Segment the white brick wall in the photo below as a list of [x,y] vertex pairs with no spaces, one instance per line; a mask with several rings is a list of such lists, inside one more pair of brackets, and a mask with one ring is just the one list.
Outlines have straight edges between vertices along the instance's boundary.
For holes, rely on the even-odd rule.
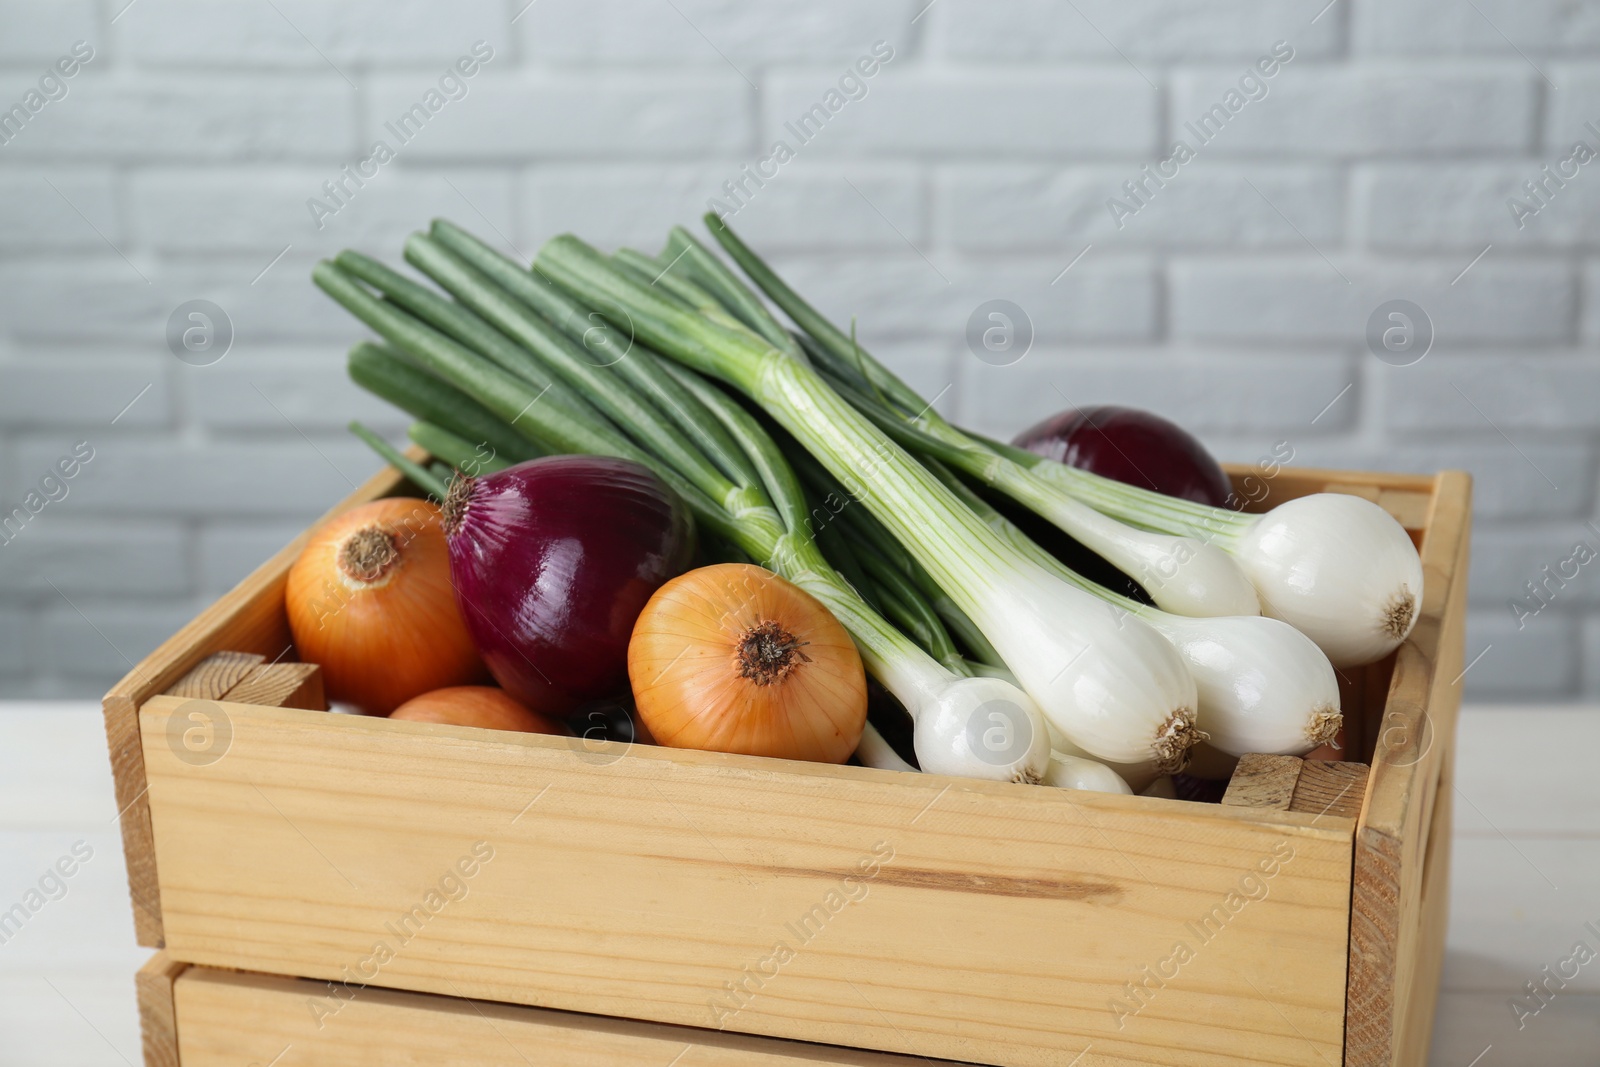
[[[93,694],[375,466],[341,428],[354,415],[397,435],[405,422],[343,379],[342,352],[362,331],[308,283],[311,262],[349,244],[395,259],[404,234],[443,214],[524,255],[562,229],[651,249],[782,137],[799,152],[737,215],[737,225],[831,315],[858,317],[861,336],[949,413],[1003,435],[1072,401],[1144,404],[1192,426],[1224,457],[1247,461],[1286,439],[1304,464],[1422,470],[1461,465],[1477,475],[1477,544],[1469,657],[1492,645],[1466,678],[1475,698],[1600,696],[1600,572],[1587,570],[1521,630],[1506,601],[1580,538],[1595,544],[1600,446],[1600,161],[1582,166],[1537,206],[1522,189],[1600,128],[1600,8],[1562,0],[1216,0],[816,0],[495,0],[214,4],[191,0],[0,1],[0,109],[9,108],[79,39],[96,54],[0,153],[0,504],[13,504],[75,440],[90,439],[97,457],[0,557],[0,679],[9,693]],[[317,225],[306,205],[481,38],[495,57],[336,214]],[[1157,161],[1279,40],[1294,58],[1120,228],[1106,202]],[[979,363],[962,340],[971,310],[993,297],[1020,303],[1037,329],[1034,351],[1012,368]],[[1367,316],[1394,297],[1422,304],[1435,326],[1434,350],[1417,366],[1389,367],[1366,350]],[[221,304],[235,327],[233,350],[212,367],[179,363],[163,341],[168,314],[195,297]],[[784,130],[880,40],[895,54],[806,145]],[[1540,208],[1517,227],[1507,196]]]

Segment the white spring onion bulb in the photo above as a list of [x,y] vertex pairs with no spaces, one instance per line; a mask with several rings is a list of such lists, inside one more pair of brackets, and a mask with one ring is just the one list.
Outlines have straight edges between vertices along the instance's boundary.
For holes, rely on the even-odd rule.
[[911,711],[915,720],[914,747],[919,765],[926,772],[1027,783],[1041,782],[1047,770],[1050,750],[1048,729],[1035,704],[1017,687],[996,678],[963,678],[946,685],[934,699]]
[[1300,755],[1334,739],[1342,722],[1338,685],[1334,669],[1319,648],[1299,630],[1277,619],[1254,616],[1197,620],[1152,611],[1143,617],[1179,649],[1197,685],[1199,698],[1197,723],[1213,748],[1235,756],[1251,753]]
[[1050,758],[1050,766],[1042,784],[1062,788],[1131,795],[1134,791],[1110,766],[1090,759],[1055,751]]
[[1179,615],[1202,617],[1260,614],[1260,606],[1255,588],[1237,561],[1221,549],[1195,537],[1150,531],[1129,526],[1075,499],[1058,486],[1004,459],[993,459],[995,469],[990,483],[1043,517],[1140,583],[1160,609]]
[[1423,571],[1417,551],[1403,527],[1376,503],[1349,494],[1320,493],[1289,501],[1256,518],[1230,546],[1259,592],[1265,613],[1292,624],[1322,648],[1335,666],[1354,666],[1379,660],[1397,648],[1415,625],[1423,588]]
[[[1044,784],[1061,785],[1063,775],[1070,773],[1072,768],[1076,768],[1076,773],[1083,773],[1084,769],[1075,764],[1061,761],[1076,759],[1078,763],[1091,762],[1112,772],[1129,791],[1137,792],[1159,777],[1154,759],[1148,759],[1137,763],[1123,764],[1094,759],[1089,753],[1075,744],[1052,723],[1049,728],[1051,752],[1051,769],[1045,774]],[[1006,668],[977,664],[972,664],[974,670],[985,672],[986,676],[1011,679],[1010,673]],[[1207,745],[1201,741],[1189,751],[1195,753],[1206,751]],[[1123,792],[1123,788],[1098,791]]]
[[[1107,605],[1039,566],[985,524],[921,464],[893,443],[803,364],[762,345],[753,355],[758,374],[748,366],[731,376],[797,438],[885,526],[979,628],[1015,674],[1026,697],[1018,723],[1038,711],[1095,758],[1124,763],[1153,759],[1168,772],[1182,769],[1188,749],[1203,737],[1194,729],[1196,687],[1173,647],[1139,619],[1119,618]],[[971,693],[941,693],[929,712],[937,712],[935,738],[967,737],[971,721],[959,719],[981,711],[986,721],[1016,695],[996,693],[976,701]],[[930,742],[938,759],[971,754],[969,744]],[[922,753],[923,710],[901,697],[918,722],[918,757],[925,770],[939,772]],[[1048,741],[1035,729],[1031,751],[1048,755]],[[950,688],[978,688],[995,679],[969,679]]]
[[901,758],[883,737],[870,721],[865,724],[855,754],[856,758],[865,766],[880,769],[907,772],[916,772],[917,768]]
[[1133,763],[1152,758],[1166,772],[1182,770],[1189,748],[1203,737],[1195,729],[1196,685],[1172,645],[1143,621],[1119,614],[1108,605],[1019,554],[1008,569],[992,578],[983,598],[967,608],[977,626],[988,636],[1027,693],[1034,696],[1052,725],[1095,758],[1116,763]]
[[1168,497],[1041,458],[1029,472],[1058,484],[1097,510],[1148,528],[1206,539],[1236,558],[1258,593],[1262,613],[1292,624],[1318,645],[1336,667],[1355,666],[1383,659],[1406,639],[1417,619],[1423,595],[1423,570],[1417,551],[1405,529],[1376,503],[1347,493],[1318,493],[1290,500],[1261,515],[1243,514]]
[[[1048,753],[1048,765],[1040,784],[1054,787],[1123,794],[1130,794],[1132,790],[1127,782],[1108,766],[1088,758],[1057,752]],[[915,773],[918,769],[900,757],[870,722],[865,725],[856,753],[857,759],[865,766],[880,769]]]
[[[1191,618],[1167,613],[1120,596],[1071,572],[978,497],[968,496],[969,503],[984,520],[1034,562],[1100,598],[1117,617],[1142,619],[1180,654],[1198,693],[1195,725],[1210,745],[1233,756],[1246,753],[1301,754],[1332,740],[1342,723],[1337,677],[1327,657],[1310,639],[1285,622],[1256,615],[1215,618]],[[1063,728],[1066,740],[1085,748],[1080,737]],[[1105,757],[1121,764],[1142,761]],[[1171,772],[1157,764],[1156,773]]]
[[[882,619],[870,613],[852,592],[803,572],[793,580],[824,603],[854,636],[866,669],[900,701],[914,722],[914,749],[923,772],[1027,784],[1040,782],[1049,768],[1049,725],[1033,700],[1011,680],[998,677],[966,677],[955,674]],[[871,766],[884,766],[891,750],[868,724],[856,754]]]
[[[1121,764],[1097,761],[1110,769],[1135,792],[1139,792],[1160,776],[1152,759],[1133,764]],[[1052,758],[1064,756],[1092,759],[1088,754],[1057,731],[1052,731],[1051,739],[1053,752]],[[1194,748],[1190,752],[1201,751],[1204,747],[1204,742]]]

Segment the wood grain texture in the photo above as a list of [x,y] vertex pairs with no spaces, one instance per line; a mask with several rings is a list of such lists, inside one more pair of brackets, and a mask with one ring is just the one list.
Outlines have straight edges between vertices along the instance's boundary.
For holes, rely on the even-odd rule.
[[1346,1063],[1350,1067],[1379,1067],[1420,1062],[1412,1053],[1425,1048],[1437,997],[1448,894],[1448,870],[1438,865],[1448,848],[1450,804],[1439,802],[1440,782],[1452,764],[1463,660],[1471,498],[1470,477],[1458,471],[1439,474],[1421,550],[1425,585],[1421,614],[1411,635],[1396,653],[1389,693],[1373,742],[1374,755],[1357,836],[1352,900],[1350,994]]
[[[235,651],[277,660],[292,644],[282,604],[287,572],[310,533],[306,531],[141,661],[102,700],[108,750],[113,773],[136,935],[141,946],[162,947],[164,940],[160,895],[137,710],[146,700],[171,688],[207,656],[220,651]],[[395,494],[406,484],[396,470],[386,467],[318,522],[371,499]],[[414,458],[425,459],[427,454],[414,449]]]
[[1358,818],[1364,800],[1369,768],[1365,764],[1341,761],[1302,760],[1288,810],[1315,815],[1326,814],[1349,818]]
[[1260,809],[1290,811],[1303,760],[1294,756],[1250,753],[1241,756],[1221,801],[1223,805]]
[[170,695],[200,699],[221,699],[264,662],[265,657],[261,654],[228,650],[213,653],[197,664],[166,692]]
[[[183,762],[160,739],[183,701],[161,696],[146,703],[143,720],[170,952],[191,962],[488,999],[935,1057],[1019,1065],[1062,1064],[1093,1043],[1096,1063],[1317,1064],[1338,1059],[1342,1047],[1352,821],[641,746],[590,753],[566,739],[222,703],[233,739],[226,757],[202,767]],[[1190,930],[1236,894],[1242,875],[1288,853],[1265,898],[1250,902],[1203,942]],[[1119,1017],[1113,1004],[1185,940],[1197,956],[1136,1015]],[[411,926],[400,926],[447,877],[466,890]],[[452,873],[479,841],[494,854],[470,880]],[[743,982],[752,992],[733,1000],[729,984]],[[859,866],[887,854],[873,875]],[[794,958],[774,961],[780,941]]]
[[247,1064],[266,1064],[288,1049],[281,1062],[294,1067],[524,1067],[557,1063],[563,1067],[847,1067],[913,1067],[924,1059],[447,997],[370,988],[360,992],[333,1015],[316,1016],[306,1007],[327,996],[326,984],[300,979],[192,968],[178,981],[176,989],[184,1067],[243,1067]]
[[327,710],[321,669],[318,665],[302,663],[277,663],[255,667],[224,695],[229,702],[296,708],[306,710]]
[[135,981],[138,1003],[142,1044],[145,1067],[180,1067],[179,1035],[174,997],[174,983],[189,965],[174,961],[164,953],[158,951],[137,972]]

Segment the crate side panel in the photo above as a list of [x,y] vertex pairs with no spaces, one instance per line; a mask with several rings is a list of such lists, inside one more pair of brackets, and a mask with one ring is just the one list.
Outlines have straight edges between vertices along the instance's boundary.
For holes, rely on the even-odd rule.
[[531,1063],[553,1063],[568,1067],[792,1067],[831,1064],[853,1067],[907,1067],[927,1061],[907,1057],[438,996],[372,988],[329,1006],[325,984],[302,979],[191,968],[176,986],[184,1067],[229,1067],[267,1063],[291,1048],[293,1067],[526,1067]]
[[178,702],[158,697],[142,712],[170,951],[186,961],[450,994],[927,1056],[1017,1065],[1061,1064],[1092,1044],[1101,1063],[1315,1064],[1338,1059],[1342,1048],[1353,819],[1220,810],[1216,807],[648,748],[628,753],[574,751],[567,741],[226,704],[232,742],[223,758],[199,767],[160,742]]
[[[1373,757],[1367,797],[1357,834],[1353,893],[1347,1063],[1351,1067],[1374,1067],[1402,1063],[1403,1048],[1419,1039],[1407,1031],[1430,1019],[1438,988],[1441,954],[1432,945],[1443,933],[1447,873],[1429,871],[1430,844],[1436,841],[1434,821],[1443,817],[1448,834],[1449,805],[1440,803],[1440,790],[1448,788],[1461,691],[1470,524],[1470,479],[1459,471],[1440,474],[1422,548],[1425,582],[1423,608],[1412,634],[1398,651]],[[1431,877],[1439,890],[1423,898]]]
[[140,1020],[141,1040],[145,1067],[180,1067],[180,1055],[175,1004],[174,983],[187,968],[186,964],[176,962],[163,952],[157,952],[136,972],[135,983]]

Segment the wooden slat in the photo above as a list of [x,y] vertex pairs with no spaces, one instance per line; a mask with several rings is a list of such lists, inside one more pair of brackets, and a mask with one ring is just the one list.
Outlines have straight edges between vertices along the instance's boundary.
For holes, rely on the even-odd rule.
[[179,1037],[174,997],[174,984],[187,968],[187,964],[174,961],[163,952],[157,952],[137,972],[135,981],[140,1018],[142,1043],[145,1067],[180,1067]]
[[1447,754],[1432,812],[1433,817],[1421,864],[1421,887],[1416,911],[1419,918],[1414,950],[1416,963],[1412,983],[1404,992],[1392,1063],[1399,1065],[1426,1062],[1430,1048],[1446,943],[1449,907],[1451,846],[1453,838],[1454,749]]
[[[397,1065],[481,1067],[528,1067],[532,1064],[566,1067],[776,1067],[911,1067],[928,1063],[925,1059],[585,1015],[368,987],[330,1012],[327,984],[298,979],[192,967],[176,986],[184,1067],[239,1067],[268,1064],[288,1049],[281,1062],[294,1067],[393,1067]],[[321,1004],[325,1012],[315,1014],[308,1006]]]
[[1350,979],[1346,1052],[1346,1067],[1381,1067],[1416,1062],[1407,1051],[1425,1047],[1437,996],[1446,908],[1447,872],[1430,864],[1446,846],[1432,844],[1448,837],[1449,804],[1437,804],[1440,779],[1451,762],[1463,659],[1471,495],[1470,478],[1462,472],[1438,474],[1435,498],[1421,550],[1425,584],[1421,613],[1412,634],[1397,652],[1383,719],[1375,739],[1372,767],[1357,834],[1352,902]]
[[1246,753],[1240,760],[1221,802],[1228,806],[1267,810],[1289,811],[1317,816],[1328,815],[1343,818],[1356,818],[1360,813],[1369,769],[1366,764],[1340,761],[1306,760],[1295,756]]
[[1425,527],[1428,514],[1433,502],[1433,493],[1431,487],[1426,491],[1402,490],[1381,490],[1376,502],[1395,517],[1407,530],[1419,530]]
[[221,699],[266,659],[263,654],[235,651],[220,651],[206,657],[167,691],[168,695],[209,700]]
[[[1320,468],[1284,467],[1274,477],[1264,478],[1257,466],[1249,464],[1223,464],[1236,492],[1247,499],[1261,496],[1260,489],[1264,482],[1267,494],[1245,510],[1252,512],[1265,511],[1281,503],[1317,492],[1337,492],[1361,496],[1384,506],[1390,493],[1417,494],[1431,499],[1436,487],[1435,475],[1374,472],[1354,472]],[[1415,502],[1400,497],[1394,502],[1400,510],[1395,515],[1407,529],[1415,531],[1422,527],[1411,524],[1420,521]]]
[[1316,815],[1327,814],[1354,819],[1359,816],[1364,798],[1369,768],[1363,763],[1336,761],[1304,760],[1301,765],[1289,810]]
[[[1094,1063],[1220,1067],[1246,1062],[1314,1066],[1338,1060],[1342,1045],[1353,820],[822,765],[641,746],[599,766],[565,739],[224,703],[233,738],[225,758],[200,766],[183,760],[161,739],[184,701],[157,696],[142,710],[169,950],[189,962],[332,980],[367,969],[377,940],[395,948],[370,981],[399,988],[943,1058],[1030,1067],[1068,1063],[1092,1042]],[[1149,1009],[1121,1019],[1111,1006],[1196,923],[1237,892],[1240,876],[1285,855],[1268,896],[1247,905]],[[459,894],[399,944],[391,928],[476,847],[494,852]],[[753,973],[763,984],[737,1011],[720,1012],[728,986]],[[794,932],[830,896],[838,910],[813,937]],[[887,855],[874,875],[860,875],[874,848]],[[793,959],[773,964],[776,943],[790,945]]]
[[1245,754],[1240,759],[1221,802],[1223,805],[1260,809],[1286,811],[1290,810],[1303,760],[1294,756],[1262,754]]
[[1376,485],[1334,481],[1326,483],[1319,488],[1318,492],[1337,492],[1361,497],[1377,504],[1382,495],[1382,490]]
[[[165,692],[211,653],[230,650],[277,660],[292,644],[282,606],[287,571],[315,526],[333,516],[369,500],[396,494],[407,484],[398,472],[385,467],[315,524],[156,649],[104,696],[103,705],[108,749],[114,781],[137,940],[142,946],[161,947],[164,942],[160,895],[137,709],[148,699]],[[414,448],[409,455],[425,462],[427,453]]]
[[297,708],[305,710],[327,710],[320,667],[314,664],[296,663],[278,663],[256,667],[224,696],[228,702]]

